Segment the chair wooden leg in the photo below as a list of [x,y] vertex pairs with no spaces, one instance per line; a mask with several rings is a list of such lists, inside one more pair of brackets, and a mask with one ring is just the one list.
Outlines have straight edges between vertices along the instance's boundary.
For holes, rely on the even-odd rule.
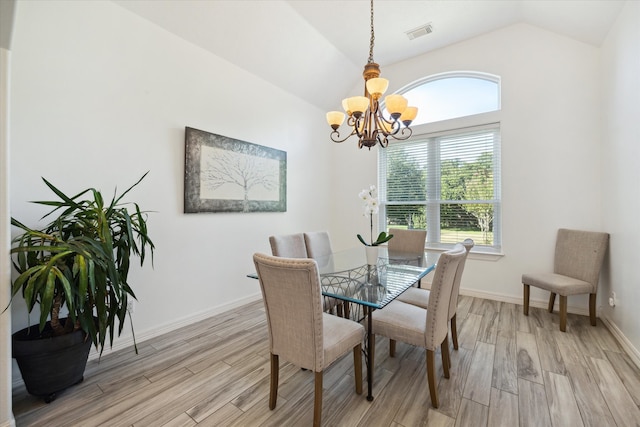
[[435,356],[433,350],[426,350],[427,377],[428,381],[431,401],[434,408],[438,408],[438,401],[436,385],[436,381],[435,374],[436,376],[435,365]]
[[528,317],[529,311],[529,303],[530,289],[530,285],[524,284],[523,283],[524,288],[523,297],[523,314]]
[[441,354],[444,376],[445,378],[450,379],[450,368],[451,364],[449,350],[449,346],[448,337],[446,337],[441,344]]
[[590,322],[592,326],[596,326],[597,325],[596,318],[596,295],[597,294],[593,293],[589,295],[589,304]]
[[359,344],[353,348],[354,370],[355,381],[356,391],[357,394],[362,394],[362,346],[363,345]]
[[396,347],[396,341],[392,339],[390,339],[389,342],[389,356],[391,357],[395,357]]
[[314,404],[314,408],[313,427],[321,427],[322,404],[323,384],[323,372],[321,371],[319,372],[315,372],[315,379]]
[[270,390],[269,407],[272,411],[275,408],[277,399],[277,393],[279,377],[279,356],[271,353],[271,365],[270,386]]
[[458,345],[457,328],[457,324],[456,315],[458,314],[454,314],[450,321],[451,329],[451,333],[453,344],[453,348],[458,351]]
[[340,317],[344,317],[343,312],[343,308],[342,304],[338,303],[336,307],[337,312],[337,316]]
[[548,306],[548,312],[551,313],[553,312],[554,305],[555,303],[556,293],[551,292],[550,294]]
[[567,311],[567,296],[561,295],[560,296],[560,331],[564,332],[566,331]]
[[350,319],[350,303],[344,300],[343,305],[344,318]]

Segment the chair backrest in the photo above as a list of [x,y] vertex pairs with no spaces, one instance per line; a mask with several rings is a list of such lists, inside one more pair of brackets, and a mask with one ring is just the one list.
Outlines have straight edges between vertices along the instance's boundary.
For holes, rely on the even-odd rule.
[[261,289],[266,312],[271,353],[297,366],[318,372],[324,368],[322,296],[316,261],[311,259],[283,258],[256,253],[253,258]]
[[303,233],[297,233],[295,234],[270,236],[269,239],[273,256],[292,258],[308,258]]
[[449,309],[449,320],[456,314],[457,310],[459,292],[460,288],[461,280],[466,262],[467,257],[470,251],[473,247],[475,243],[472,239],[465,239],[462,243],[466,251],[464,256],[462,260],[458,265],[455,277],[450,300]]
[[394,236],[391,240],[388,241],[388,251],[413,252],[420,252],[424,251],[427,232],[426,230],[412,229],[411,230],[405,229],[390,228],[388,232]]
[[451,294],[458,266],[466,254],[466,250],[462,244],[456,244],[452,250],[442,253],[438,260],[430,292],[428,309],[427,310],[425,336],[425,347],[430,350],[436,350],[440,345],[448,333],[448,313]]
[[559,229],[556,242],[554,264],[554,273],[579,279],[592,284],[593,288],[592,294],[596,292],[601,268],[608,245],[609,237],[609,233],[576,230],[564,229]]
[[328,232],[324,231],[317,232],[304,232],[304,240],[306,248],[307,256],[310,258],[318,259],[330,255],[332,252],[331,244]]

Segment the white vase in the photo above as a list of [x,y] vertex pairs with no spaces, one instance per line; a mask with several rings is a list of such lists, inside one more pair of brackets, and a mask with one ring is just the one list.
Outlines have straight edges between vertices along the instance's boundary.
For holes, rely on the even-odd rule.
[[370,265],[377,265],[378,257],[378,250],[379,250],[378,246],[365,246],[367,264]]

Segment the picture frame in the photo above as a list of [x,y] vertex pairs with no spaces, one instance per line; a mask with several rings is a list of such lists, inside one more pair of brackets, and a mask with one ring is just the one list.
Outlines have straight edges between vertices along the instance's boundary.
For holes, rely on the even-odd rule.
[[184,207],[184,213],[221,212],[239,212],[243,213],[258,212],[286,212],[287,205],[286,194],[286,167],[287,161],[286,152],[268,147],[192,128],[186,126],[185,131]]

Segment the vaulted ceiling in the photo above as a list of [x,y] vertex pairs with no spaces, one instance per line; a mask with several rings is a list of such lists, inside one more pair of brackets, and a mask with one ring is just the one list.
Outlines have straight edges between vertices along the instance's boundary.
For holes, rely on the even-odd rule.
[[[337,108],[341,98],[348,94],[361,78],[362,68],[368,59],[370,35],[370,2],[366,0],[230,0],[179,0],[112,0],[117,4],[198,46],[215,54],[291,93],[305,99],[324,110]],[[385,66],[501,28],[523,22],[599,47],[623,7],[624,0],[468,0],[464,1],[450,0],[375,0],[374,6],[375,45],[374,58],[384,71]],[[433,29],[430,34],[410,40],[405,32],[430,23]]]

